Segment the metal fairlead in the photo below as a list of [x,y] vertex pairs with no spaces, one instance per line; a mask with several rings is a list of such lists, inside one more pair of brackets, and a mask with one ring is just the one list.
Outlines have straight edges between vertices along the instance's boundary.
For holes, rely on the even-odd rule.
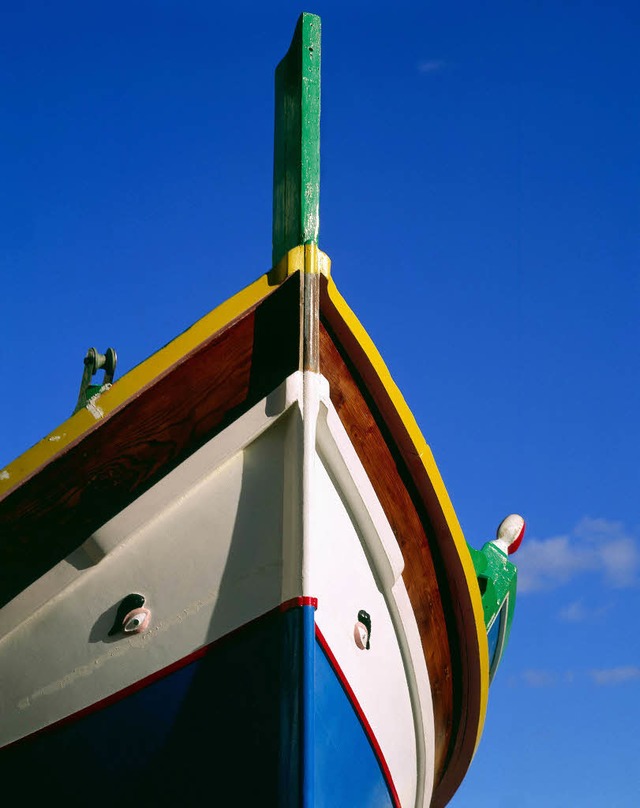
[[[72,414],[74,414],[86,406],[91,397],[100,392],[104,386],[112,383],[115,371],[117,360],[117,356],[114,349],[108,348],[105,354],[101,354],[93,347],[88,349],[87,353],[84,359],[84,369],[80,389],[76,406]],[[99,369],[104,369],[104,377],[102,385],[90,384],[91,379]]]

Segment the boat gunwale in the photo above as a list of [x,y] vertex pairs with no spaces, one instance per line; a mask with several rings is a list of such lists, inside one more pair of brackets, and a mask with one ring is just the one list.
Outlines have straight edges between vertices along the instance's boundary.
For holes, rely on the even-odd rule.
[[3,468],[0,477],[0,503],[47,465],[58,458],[151,386],[156,384],[175,367],[256,308],[265,299],[280,287],[287,276],[270,270],[204,315],[182,332],[141,362],[92,400],[94,407],[99,405],[99,413],[85,406],[60,424],[36,443]]

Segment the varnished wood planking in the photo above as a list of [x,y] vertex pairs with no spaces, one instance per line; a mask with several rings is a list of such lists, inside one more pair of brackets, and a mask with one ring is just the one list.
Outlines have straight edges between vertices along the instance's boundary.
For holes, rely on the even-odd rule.
[[4,604],[75,549],[92,533],[206,442],[235,418],[275,388],[288,375],[298,369],[300,345],[299,322],[300,274],[291,277],[255,308],[221,330],[138,393],[74,445],[67,447],[0,502],[0,604]]
[[400,546],[406,564],[403,576],[417,621],[432,688],[435,728],[436,782],[441,778],[452,739],[452,721],[454,711],[450,653],[447,628],[439,591],[438,580],[431,556],[424,520],[420,516],[410,495],[398,465],[398,458],[394,456],[371,409],[344,358],[340,353],[326,327],[320,327],[320,353],[321,371],[329,381],[331,399],[342,422],[370,479]]

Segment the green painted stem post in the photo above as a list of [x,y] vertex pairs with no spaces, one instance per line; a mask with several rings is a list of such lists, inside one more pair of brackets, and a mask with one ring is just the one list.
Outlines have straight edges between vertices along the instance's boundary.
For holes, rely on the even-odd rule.
[[272,261],[273,267],[293,247],[307,243],[317,243],[319,228],[320,142],[320,91],[321,21],[317,15],[303,13],[299,18],[289,50],[276,69],[275,78],[275,114]]

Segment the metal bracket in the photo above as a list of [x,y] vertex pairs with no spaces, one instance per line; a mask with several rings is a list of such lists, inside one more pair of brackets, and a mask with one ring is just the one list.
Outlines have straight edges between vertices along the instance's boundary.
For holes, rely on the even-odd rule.
[[[93,347],[88,349],[87,353],[84,359],[84,369],[80,389],[76,406],[73,412],[74,414],[85,407],[90,398],[100,392],[104,385],[111,384],[114,376],[117,360],[117,356],[114,349],[108,348],[105,354],[101,354]],[[90,384],[92,378],[99,369],[104,369],[104,378],[101,385]]]

